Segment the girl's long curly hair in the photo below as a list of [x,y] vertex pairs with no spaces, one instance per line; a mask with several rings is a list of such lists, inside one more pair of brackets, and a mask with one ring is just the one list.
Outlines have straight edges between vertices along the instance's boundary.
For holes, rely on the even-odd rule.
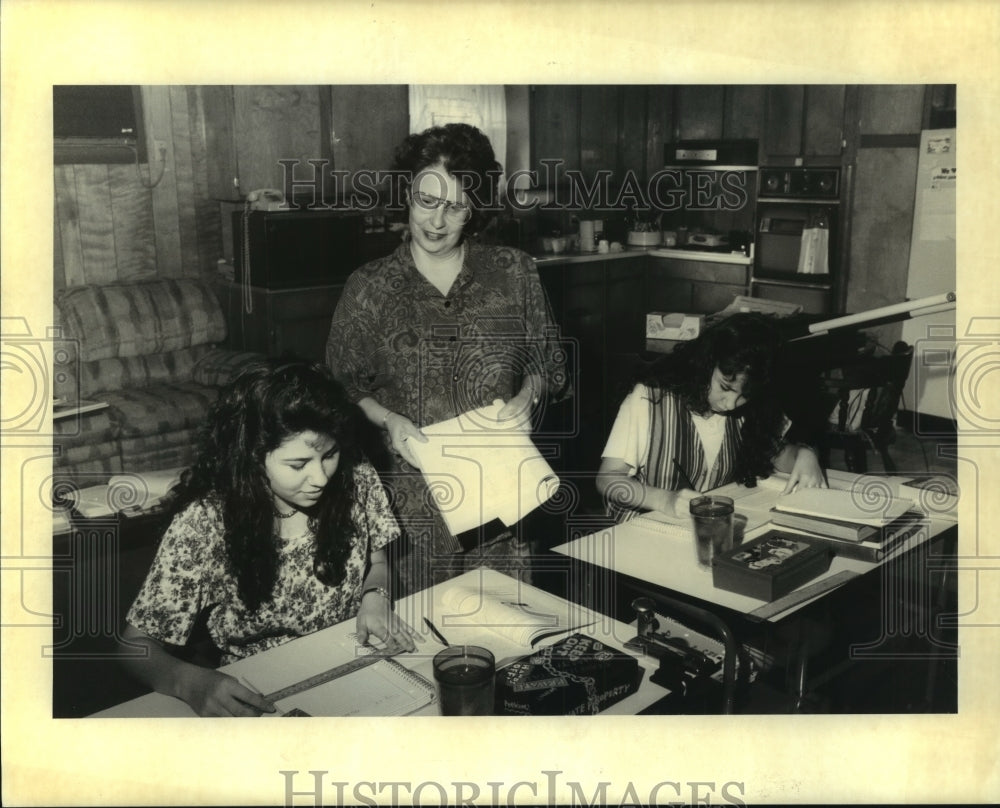
[[220,392],[201,435],[197,460],[183,475],[173,504],[174,514],[195,500],[214,500],[222,509],[225,550],[229,568],[237,582],[239,595],[247,607],[254,610],[271,598],[279,564],[274,534],[275,505],[265,469],[265,457],[287,439],[308,430],[331,438],[340,451],[338,467],[309,514],[309,524],[316,538],[314,573],[324,584],[337,585],[344,577],[353,526],[351,511],[355,497],[353,469],[364,456],[358,438],[359,411],[327,369],[319,365],[295,360],[261,362],[248,368]]
[[409,135],[397,148],[394,155],[393,170],[405,173],[408,179],[407,186],[421,171],[441,163],[447,172],[456,177],[468,196],[472,209],[472,215],[465,227],[467,233],[477,233],[485,227],[498,207],[499,187],[502,169],[488,137],[475,126],[462,123],[452,123],[429,128],[422,132]]
[[654,396],[671,391],[694,413],[706,416],[710,411],[708,396],[712,377],[716,366],[726,378],[746,374],[742,392],[747,401],[730,415],[744,417],[737,479],[743,481],[753,476],[767,477],[773,470],[771,459],[780,447],[784,416],[778,395],[778,374],[774,363],[782,343],[780,333],[771,316],[750,312],[735,314],[710,326],[696,339],[678,343],[672,351],[646,370],[638,380],[650,387]]

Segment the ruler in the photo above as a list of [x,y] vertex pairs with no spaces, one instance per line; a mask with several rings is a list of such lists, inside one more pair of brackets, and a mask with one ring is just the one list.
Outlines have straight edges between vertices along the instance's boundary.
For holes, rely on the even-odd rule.
[[765,620],[790,608],[840,586],[860,574],[850,570],[843,570],[833,575],[793,591],[749,613],[747,617],[754,620]]
[[357,657],[347,662],[265,695],[266,699],[273,703],[334,680],[343,676],[364,668],[382,659],[389,659],[389,655],[381,654],[373,654]]

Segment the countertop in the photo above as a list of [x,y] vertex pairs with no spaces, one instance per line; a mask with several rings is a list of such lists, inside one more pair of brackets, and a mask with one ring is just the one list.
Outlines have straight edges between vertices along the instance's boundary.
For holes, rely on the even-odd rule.
[[696,250],[687,250],[661,247],[645,248],[629,247],[620,252],[597,253],[574,250],[557,254],[551,253],[530,253],[537,266],[541,267],[598,261],[629,259],[645,255],[660,257],[728,264],[751,265],[752,258],[742,253],[725,253]]

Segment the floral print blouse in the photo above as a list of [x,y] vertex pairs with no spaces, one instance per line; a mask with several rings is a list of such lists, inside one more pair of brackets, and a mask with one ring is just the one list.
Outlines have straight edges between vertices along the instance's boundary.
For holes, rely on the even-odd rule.
[[236,579],[229,571],[225,555],[221,507],[210,498],[194,502],[174,517],[162,540],[144,584],[126,617],[128,623],[158,641],[184,646],[201,612],[209,610],[207,625],[210,636],[223,653],[223,664],[248,656],[348,619],[358,611],[363,580],[370,553],[382,548],[399,536],[399,528],[389,508],[388,498],[374,470],[369,464],[359,464],[354,471],[356,490],[353,518],[355,526],[344,579],[338,586],[326,586],[313,573],[315,538],[311,531],[294,538],[275,538],[279,548],[279,567],[272,598],[251,612],[239,598]]

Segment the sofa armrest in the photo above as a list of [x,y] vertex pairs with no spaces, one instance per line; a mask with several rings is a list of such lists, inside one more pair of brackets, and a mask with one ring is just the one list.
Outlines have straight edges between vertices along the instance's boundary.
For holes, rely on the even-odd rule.
[[223,348],[217,348],[210,351],[197,361],[192,370],[192,380],[200,384],[216,387],[220,387],[226,384],[238,375],[242,370],[250,365],[265,359],[263,354],[252,352],[241,352]]

